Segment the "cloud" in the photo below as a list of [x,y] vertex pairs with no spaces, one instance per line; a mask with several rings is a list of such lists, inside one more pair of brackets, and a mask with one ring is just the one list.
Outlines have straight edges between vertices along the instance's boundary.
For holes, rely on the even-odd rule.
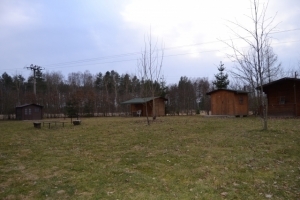
[[[220,42],[216,42],[218,38],[222,37],[224,32],[226,20],[233,17],[232,12],[239,16],[242,14],[245,9],[243,9],[245,1],[236,0],[224,1],[210,0],[212,1],[188,0],[184,1],[178,0],[132,0],[121,13],[125,22],[129,24],[131,28],[136,29],[144,34],[149,32],[150,26],[153,35],[161,38],[167,47],[184,46],[180,50],[191,54],[189,56],[197,58],[202,54],[198,53],[209,50],[216,50],[225,46]],[[207,43],[207,42],[215,41],[212,43]]]
[[29,4],[28,2],[24,1],[9,0],[5,0],[0,2],[0,27],[11,28],[23,28],[33,24],[38,21],[37,12],[37,6],[34,4]]
[[[220,60],[226,61],[226,53],[230,52],[226,45],[217,39],[223,40],[234,37],[226,25],[230,26],[227,20],[236,20],[243,24],[250,25],[245,20],[249,14],[250,8],[249,0],[228,0],[224,1],[216,0],[123,0],[97,1],[93,0],[79,1],[66,0],[60,1],[14,0],[0,0],[0,40],[1,66],[7,66],[3,69],[21,67],[31,63],[43,65],[47,64],[89,59],[89,58],[110,57],[110,59],[98,65],[87,65],[88,69],[94,72],[111,70],[133,72],[136,67],[135,59],[140,57],[138,52],[144,47],[144,38],[148,35],[151,27],[153,39],[158,41],[158,47],[163,41],[165,48],[164,70],[168,76],[172,76],[176,80],[180,75],[199,76],[215,73],[209,71],[211,66],[215,70]],[[298,0],[287,0],[285,1],[270,1],[270,6],[268,10],[268,16],[273,15],[278,11],[276,18],[280,23],[277,30],[282,31],[292,28],[299,28],[300,13]],[[289,41],[298,39],[299,31],[292,31],[272,35],[275,53],[280,53],[279,60],[288,55],[293,60],[300,44]],[[77,70],[77,68],[63,66],[61,69],[68,72]],[[59,65],[54,69],[60,69]],[[230,65],[229,60],[226,66]],[[261,0],[262,4],[265,0]]]

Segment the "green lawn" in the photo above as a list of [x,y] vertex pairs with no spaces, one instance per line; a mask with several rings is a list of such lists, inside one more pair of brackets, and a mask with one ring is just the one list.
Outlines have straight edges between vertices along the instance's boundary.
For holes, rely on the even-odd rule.
[[300,119],[269,119],[269,131],[262,131],[262,124],[259,118],[204,118],[200,116],[176,117],[160,117],[148,127],[145,118],[119,118],[115,117],[82,119],[82,124],[78,126],[67,124],[63,127],[59,125],[50,129],[46,126],[39,129],[34,128],[32,122],[26,121],[0,121],[0,199],[154,199],[300,199]]

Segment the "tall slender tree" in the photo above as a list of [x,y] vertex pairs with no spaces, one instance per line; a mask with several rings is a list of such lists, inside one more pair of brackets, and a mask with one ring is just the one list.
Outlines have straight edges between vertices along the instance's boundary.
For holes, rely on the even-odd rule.
[[[149,91],[151,95],[153,100],[152,107],[152,117],[154,121],[156,118],[156,109],[155,100],[154,98],[159,90],[159,84],[160,80],[162,77],[161,71],[163,63],[164,54],[163,47],[159,50],[157,46],[157,41],[153,42],[151,31],[147,39],[145,37],[145,43],[143,51],[142,49],[141,57],[139,60],[138,64],[138,68],[141,78],[141,80],[145,82],[146,84],[145,83],[146,88],[145,89]],[[146,109],[146,113],[148,125],[150,125],[150,122],[148,116],[147,107]]]
[[13,83],[13,79],[10,75],[5,72],[4,72],[0,78],[0,84],[1,88],[0,93],[0,101],[1,105],[0,109],[4,115],[5,114],[9,119],[10,113],[11,115],[14,111],[13,107],[14,105],[14,100],[13,87],[14,87]]
[[[229,56],[232,60],[238,64],[235,68],[232,73],[234,77],[238,78],[252,86],[252,88],[259,88],[257,95],[258,97],[258,104],[262,109],[263,130],[267,130],[267,103],[266,99],[263,94],[263,90],[262,85],[267,82],[267,78],[272,70],[272,67],[276,66],[275,64],[271,65],[271,62],[268,62],[268,55],[270,59],[271,58],[269,54],[271,45],[271,39],[270,35],[275,28],[274,22],[275,16],[271,17],[270,18],[266,16],[268,5],[268,0],[266,3],[262,3],[258,0],[250,0],[250,14],[246,17],[251,21],[248,23],[242,23],[230,21],[234,27],[244,31],[243,35],[235,29],[229,27],[232,31],[235,36],[240,39],[247,44],[249,48],[248,52],[245,52],[240,48],[235,45],[233,41],[229,42],[224,41],[234,52]],[[250,35],[246,38],[245,34]]]

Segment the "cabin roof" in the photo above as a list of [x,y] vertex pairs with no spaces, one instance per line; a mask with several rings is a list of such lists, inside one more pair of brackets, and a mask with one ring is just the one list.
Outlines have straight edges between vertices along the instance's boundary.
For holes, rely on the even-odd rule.
[[20,108],[32,105],[35,106],[42,107],[44,106],[40,105],[32,103],[33,104],[25,104],[17,106],[16,107],[16,108]]
[[127,101],[122,102],[121,104],[140,104],[148,102],[154,99],[161,98],[165,100],[166,101],[168,100],[162,97],[146,97],[144,98],[134,98]]
[[[265,88],[270,87],[271,85],[271,87],[275,85],[276,84],[284,82],[293,81],[300,82],[300,79],[295,78],[285,77],[286,78],[282,78],[275,81],[269,82],[271,83],[263,84],[262,87]],[[260,90],[260,86],[259,86],[255,88],[258,90]]]
[[227,91],[232,92],[236,94],[248,94],[249,92],[241,90],[237,90],[225,89],[219,89],[211,91],[205,94],[210,95],[213,93],[220,91]]

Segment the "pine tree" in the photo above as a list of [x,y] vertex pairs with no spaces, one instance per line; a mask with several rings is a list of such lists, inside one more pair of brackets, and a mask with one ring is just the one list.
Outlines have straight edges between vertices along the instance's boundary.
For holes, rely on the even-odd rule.
[[214,81],[213,82],[213,83],[217,89],[227,89],[228,84],[229,86],[228,74],[225,74],[224,72],[225,68],[223,63],[222,65],[222,62],[220,62],[220,66],[218,67],[219,73],[215,75],[216,80]]

